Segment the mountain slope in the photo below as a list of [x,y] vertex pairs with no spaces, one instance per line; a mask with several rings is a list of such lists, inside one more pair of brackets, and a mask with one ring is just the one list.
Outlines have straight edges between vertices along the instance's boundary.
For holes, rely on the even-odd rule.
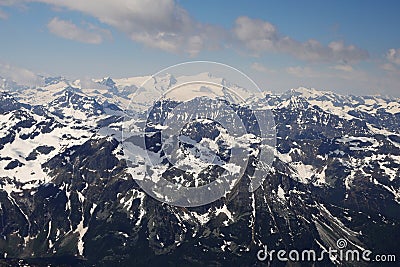
[[[32,264],[63,264],[79,266],[109,266],[117,263],[121,266],[172,265],[258,266],[263,264],[255,256],[264,244],[274,250],[313,249],[320,253],[325,249],[336,248],[337,239],[346,238],[349,249],[368,249],[376,253],[400,254],[397,244],[400,231],[400,166],[399,99],[348,96],[302,88],[292,90],[280,95],[267,94],[265,98],[254,98],[259,106],[271,106],[276,125],[277,139],[275,159],[271,169],[261,186],[253,193],[247,191],[257,158],[251,156],[243,177],[226,196],[208,205],[192,208],[182,208],[163,204],[147,195],[138,185],[127,165],[121,141],[123,107],[120,100],[129,97],[112,79],[101,80],[103,86],[112,87],[113,96],[106,97],[104,93],[71,88],[69,84],[54,90],[39,90],[38,94],[51,94],[47,103],[37,105],[29,104],[22,98],[23,90],[1,95],[2,110],[0,116],[0,229],[1,233],[0,246],[4,263],[12,264],[18,258]],[[202,131],[216,138],[224,133],[204,124],[192,128],[191,136],[195,138]],[[157,90],[167,91],[179,78],[168,77],[155,86]],[[346,262],[327,258],[316,266],[340,264],[360,266],[358,262]],[[160,129],[153,127],[154,137],[148,150],[158,153],[157,139]],[[164,101],[159,106],[164,113],[178,105],[175,101]],[[254,119],[251,113],[242,112],[240,117],[250,125]],[[177,177],[182,174],[171,169],[165,176]],[[271,265],[280,267],[286,264],[275,259]],[[124,87],[133,89],[133,85],[125,81]],[[110,110],[110,103],[116,106]]]

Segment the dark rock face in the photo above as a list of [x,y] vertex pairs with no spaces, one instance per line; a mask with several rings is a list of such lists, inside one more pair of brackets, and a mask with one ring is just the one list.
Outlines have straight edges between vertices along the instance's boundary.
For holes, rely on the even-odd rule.
[[[318,255],[328,248],[337,249],[336,241],[341,238],[348,240],[348,249],[369,249],[375,254],[393,254],[400,257],[398,242],[400,238],[400,158],[399,113],[391,114],[379,107],[374,114],[357,110],[355,99],[363,106],[368,98],[347,99],[330,94],[313,98],[303,97],[301,93],[293,92],[260,100],[272,105],[277,131],[276,157],[270,172],[261,186],[253,194],[247,190],[257,157],[251,157],[244,176],[226,196],[210,204],[194,208],[182,208],[164,204],[148,196],[127,171],[120,140],[117,136],[101,134],[100,130],[122,122],[120,117],[106,114],[102,105],[93,99],[68,90],[48,106],[56,108],[51,111],[27,108],[11,97],[3,98],[0,113],[7,117],[12,125],[0,125],[0,129],[8,129],[0,137],[1,166],[0,175],[0,248],[1,265],[10,266],[25,262],[33,266],[46,266],[50,264],[60,266],[215,266],[262,266],[267,263],[257,260],[257,253],[265,244],[272,250],[314,249]],[[196,122],[184,129],[186,135],[195,140],[205,137],[215,140],[221,133],[215,125]],[[17,157],[15,144],[21,140],[37,140],[57,136],[57,143],[43,145],[39,143]],[[240,107],[233,107],[245,123],[248,131],[257,134],[257,124],[253,114]],[[39,160],[44,160],[39,166],[49,178],[44,180],[39,172],[33,175],[36,179],[26,179],[23,169]],[[345,115],[322,108],[317,101],[330,101],[338,108],[354,105]],[[177,102],[164,102],[155,106],[161,110],[153,123],[163,119]],[[72,108],[85,114],[90,119],[73,118],[75,123],[65,120],[65,108]],[[159,133],[147,140],[147,149],[155,153],[161,152]],[[360,266],[361,262],[331,261],[327,256],[322,262],[315,262],[315,266],[333,266],[337,264]],[[172,167],[165,175],[171,178],[182,174]],[[220,150],[221,159],[229,160],[229,151]],[[287,266],[275,258],[271,266]],[[104,85],[115,87],[113,80],[105,80]],[[99,122],[92,128],[86,125],[93,120]],[[314,262],[302,262],[301,265],[312,266]],[[185,177],[191,187],[191,177]],[[209,183],[213,177],[203,177]],[[154,127],[148,131],[158,132]]]

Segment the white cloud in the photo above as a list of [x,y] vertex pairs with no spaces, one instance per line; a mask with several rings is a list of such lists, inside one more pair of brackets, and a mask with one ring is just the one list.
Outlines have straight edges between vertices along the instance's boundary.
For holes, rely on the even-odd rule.
[[43,82],[42,79],[33,72],[29,70],[22,68],[17,67],[9,64],[3,63],[0,62],[0,77],[3,78],[11,80],[18,83],[18,84],[25,85],[39,85]]
[[6,13],[1,9],[0,10],[0,19],[4,19],[2,20],[8,19],[8,14]]
[[99,44],[103,42],[105,38],[110,38],[111,32],[107,30],[99,28],[93,25],[89,24],[86,25],[86,29],[81,28],[76,25],[70,21],[66,21],[55,17],[47,25],[50,32],[60,37],[71,40],[92,44]]
[[386,59],[390,62],[397,65],[400,65],[400,48],[396,49],[392,48],[391,50],[390,48],[386,54]]
[[392,48],[387,51],[385,55],[385,60],[381,65],[380,63],[379,68],[386,71],[391,77],[400,75],[400,48],[394,49],[396,48]]
[[354,70],[352,66],[348,65],[336,65],[332,67],[333,69],[342,71],[347,72],[353,72]]
[[195,55],[204,49],[215,47],[214,40],[219,40],[222,32],[216,27],[204,25],[193,20],[187,12],[172,0],[162,0],[154,1],[146,0],[138,1],[116,0],[112,1],[106,0],[33,0],[39,2],[46,3],[51,5],[85,13],[96,18],[101,22],[111,26],[122,32],[126,33],[132,40],[148,46],[171,52],[185,52],[191,55]]
[[[254,54],[258,55],[269,51],[292,55],[297,58],[306,61],[333,62],[343,64],[351,64],[368,58],[368,52],[352,45],[346,45],[341,41],[336,41],[326,45],[312,39],[305,42],[298,41],[290,37],[280,34],[276,26],[267,21],[241,16],[236,19],[234,27],[229,31],[215,25],[207,25],[197,21],[174,0],[137,0],[133,1],[125,0],[23,0],[5,0],[11,3],[24,1],[46,3],[56,8],[77,11],[93,17],[106,24],[126,34],[131,39],[146,46],[176,53],[184,52],[192,56],[197,55],[200,51],[220,48],[222,44],[226,47],[240,48],[245,47]],[[97,43],[99,42],[99,36],[93,36],[93,30],[90,38],[81,35],[85,29],[80,29],[71,23],[59,22],[57,26],[69,29],[68,35],[55,29],[56,33],[63,37]]]
[[273,70],[268,68],[262,64],[258,62],[254,62],[251,66],[251,70],[252,69],[259,72],[267,74],[270,74],[276,72]]
[[369,57],[368,52],[352,45],[347,46],[341,41],[332,42],[326,46],[315,40],[311,39],[305,42],[299,42],[287,36],[282,36],[278,31],[274,25],[266,21],[248,18],[248,17],[243,16],[236,19],[235,26],[233,29],[234,36],[248,49],[254,53],[258,54],[269,51],[290,54],[299,59],[307,61],[337,62],[344,63],[352,63],[367,59]]
[[392,72],[397,72],[398,70],[395,66],[394,64],[390,63],[385,63],[381,65],[380,64],[380,68],[387,71]]
[[279,38],[277,34],[276,28],[271,24],[269,22],[265,22],[261,20],[256,19],[254,20],[243,16],[236,19],[236,24],[233,30],[234,35],[248,47],[248,48],[257,52],[261,50],[273,50],[277,41]]

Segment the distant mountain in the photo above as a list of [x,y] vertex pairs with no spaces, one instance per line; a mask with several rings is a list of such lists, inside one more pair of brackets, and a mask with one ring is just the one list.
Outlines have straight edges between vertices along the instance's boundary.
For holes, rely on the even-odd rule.
[[9,79],[0,77],[0,90],[9,90],[11,91],[25,89],[29,87],[26,85],[21,85],[16,82]]
[[[245,123],[248,134],[242,137],[248,141],[251,156],[243,177],[227,195],[205,206],[190,208],[184,208],[163,204],[149,196],[141,189],[132,175],[140,173],[140,161],[127,163],[122,144],[122,128],[127,115],[123,112],[128,106],[131,98],[149,77],[93,80],[84,87],[82,81],[69,81],[63,78],[48,78],[44,86],[32,88],[6,88],[0,94],[0,235],[1,265],[12,266],[25,263],[34,266],[162,266],[205,266],[262,266],[267,263],[257,260],[257,252],[265,245],[274,250],[313,249],[319,253],[330,248],[337,249],[336,241],[343,237],[347,242],[347,248],[359,250],[369,249],[375,254],[393,254],[399,257],[400,217],[400,99],[377,96],[347,96],[305,88],[292,89],[282,94],[267,93],[246,100],[261,108],[271,108],[276,125],[277,139],[275,158],[271,169],[261,186],[253,193],[249,192],[248,187],[257,162],[257,129],[254,115],[239,104],[229,105]],[[137,143],[137,153],[144,149],[151,152],[154,157],[164,162],[160,141],[161,124],[171,110],[179,104],[182,96],[168,90],[192,78],[167,76],[162,79],[150,81],[143,91],[143,101],[154,92],[171,95],[158,101],[147,133],[148,137],[145,147]],[[182,132],[191,140],[203,140],[216,147],[218,160],[227,161],[230,156],[229,136],[219,125],[203,120],[187,126]],[[162,176],[172,182],[178,181],[190,186],[209,183],[219,175],[220,166],[213,166],[204,173],[183,173],[166,162]],[[337,258],[326,258],[321,262],[316,262],[314,266],[360,266],[361,262],[346,262]],[[190,166],[200,149],[187,141],[177,158],[185,154]],[[193,96],[202,88],[194,85],[187,93]],[[209,86],[206,91],[213,96],[222,93]],[[289,264],[274,259],[271,266],[285,266]],[[130,124],[139,126],[143,121],[132,118]],[[215,77],[219,83],[228,82]],[[314,263],[304,262],[305,267]]]

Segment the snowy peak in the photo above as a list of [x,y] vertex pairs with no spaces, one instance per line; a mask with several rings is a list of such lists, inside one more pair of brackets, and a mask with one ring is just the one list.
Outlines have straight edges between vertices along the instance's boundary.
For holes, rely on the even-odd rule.
[[164,76],[158,77],[153,77],[154,82],[154,86],[157,90],[164,91],[168,90],[170,88],[177,83],[177,80],[173,75],[169,74],[165,74]]
[[99,83],[110,87],[117,85],[116,84],[113,79],[109,77],[107,77],[103,78],[100,82],[99,80]]
[[109,77],[106,77],[101,80],[97,82],[100,84],[106,86],[109,90],[113,92],[117,92],[118,90],[118,89],[114,80]]
[[306,101],[313,106],[317,106],[327,112],[340,116],[346,117],[347,119],[364,117],[367,116],[374,116],[378,114],[387,114],[387,116],[399,116],[400,112],[400,98],[391,98],[380,96],[364,96],[342,95],[327,91],[320,91],[309,88],[300,87],[296,89],[291,89],[280,96],[280,99],[286,102],[280,102],[281,105],[289,105],[290,102],[294,103],[296,98],[300,98]]
[[104,114],[103,107],[95,99],[73,91],[71,88],[67,88],[67,89],[63,91],[62,95],[54,100],[48,104],[49,110],[61,118],[67,117],[71,117],[76,119],[85,120],[92,116]]
[[46,77],[42,78],[44,79],[45,86],[53,85],[58,84],[62,82],[68,83],[67,79],[61,76],[57,76],[59,77]]
[[292,95],[298,95],[303,97],[307,99],[313,99],[334,94],[330,91],[322,91],[314,89],[314,88],[299,87],[297,88],[292,88],[288,93]]
[[282,97],[280,102],[277,107],[278,109],[284,108],[298,110],[303,110],[308,108],[310,104],[306,99],[298,95],[292,95],[288,96]]
[[15,110],[19,109],[24,106],[27,107],[28,107],[28,105],[24,105],[20,103],[9,93],[5,91],[0,91],[0,113],[4,113]]

